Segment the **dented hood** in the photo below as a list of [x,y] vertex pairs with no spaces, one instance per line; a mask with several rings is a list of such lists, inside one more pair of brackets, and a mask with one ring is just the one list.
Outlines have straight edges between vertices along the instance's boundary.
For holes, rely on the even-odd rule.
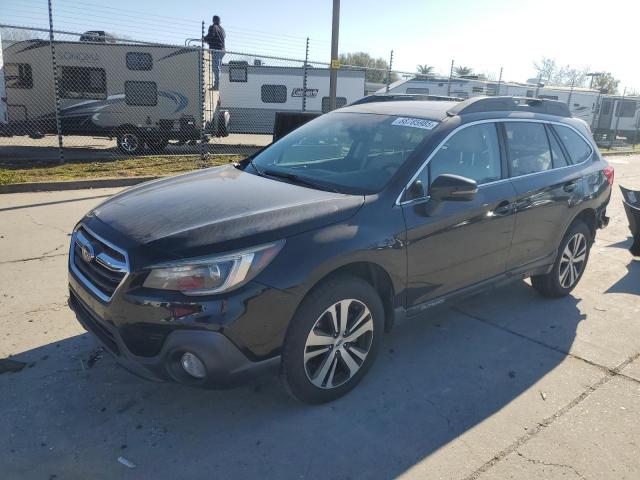
[[242,171],[230,165],[147,183],[122,192],[97,207],[92,213],[98,219],[137,244],[150,246],[178,257],[220,252],[268,242],[348,219],[363,205],[364,197],[323,191],[262,177]]

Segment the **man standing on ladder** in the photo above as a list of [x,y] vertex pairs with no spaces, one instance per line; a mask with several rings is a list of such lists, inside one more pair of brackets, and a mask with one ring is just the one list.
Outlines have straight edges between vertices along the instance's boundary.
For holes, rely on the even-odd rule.
[[220,24],[220,17],[217,15],[213,15],[213,24],[209,27],[207,35],[204,37],[204,41],[208,44],[210,49],[213,50],[213,55],[212,66],[214,77],[214,81],[213,90],[219,90],[219,81],[221,70],[221,66],[222,60],[225,54],[225,42],[226,34],[224,29]]

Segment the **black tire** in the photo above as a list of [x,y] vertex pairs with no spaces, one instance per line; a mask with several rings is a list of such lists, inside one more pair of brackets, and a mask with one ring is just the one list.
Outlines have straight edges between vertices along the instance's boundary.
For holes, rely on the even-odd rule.
[[163,151],[168,145],[170,141],[165,137],[157,136],[153,136],[146,139],[146,146],[149,151],[153,153],[159,153]]
[[[582,220],[575,220],[567,231],[560,244],[552,270],[548,274],[533,276],[531,278],[531,282],[534,289],[543,296],[553,298],[557,298],[569,295],[578,283],[584,272],[588,261],[591,246],[593,242],[591,230]],[[585,239],[585,244],[584,261],[567,264],[567,258],[564,253],[567,249],[571,249],[570,243],[581,236]],[[571,276],[575,273],[564,269],[567,268],[575,268],[577,272],[572,280]]]
[[144,152],[145,143],[139,132],[133,129],[128,129],[120,132],[117,137],[117,144],[118,148],[123,154],[130,155],[138,155]]
[[[329,402],[346,394],[359,383],[375,361],[384,329],[384,309],[380,297],[371,285],[356,277],[342,275],[328,279],[313,289],[302,302],[291,322],[284,343],[281,368],[281,378],[288,392],[295,398],[303,402],[315,404]],[[339,345],[310,347],[306,344],[314,328],[317,333],[318,322],[325,322],[328,308],[339,302],[353,300],[348,309],[346,335],[333,337]],[[336,366],[329,367],[331,380],[340,381],[339,377],[342,372],[342,383],[330,387],[328,377],[326,386],[320,387],[313,383],[309,375],[310,362],[321,362],[317,369],[321,371],[325,362],[336,361]],[[362,306],[368,309],[372,323],[372,331],[362,334],[357,340],[366,342],[365,347],[347,342],[349,333],[354,336],[361,328],[354,328],[358,317],[363,318],[366,314]],[[320,355],[309,361],[305,361],[305,353],[310,354],[309,349],[331,348],[328,353]],[[351,377],[347,363],[340,355],[348,355],[350,360],[355,360],[359,367]],[[368,350],[364,359],[349,352],[362,352],[368,344]],[[356,326],[370,325],[368,317]],[[316,382],[321,380],[317,374]]]

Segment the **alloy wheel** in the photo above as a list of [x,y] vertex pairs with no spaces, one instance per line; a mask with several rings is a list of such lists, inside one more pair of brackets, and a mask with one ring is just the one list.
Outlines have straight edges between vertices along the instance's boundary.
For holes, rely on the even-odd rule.
[[136,152],[139,147],[139,139],[135,134],[127,133],[122,136],[121,141],[121,145],[124,150],[130,153]]
[[576,283],[581,274],[585,264],[587,249],[587,244],[586,237],[581,233],[577,233],[571,237],[562,254],[559,267],[559,279],[560,285],[564,288],[570,288]]
[[304,366],[307,377],[317,388],[330,389],[338,387],[353,377],[362,367],[371,348],[374,331],[374,324],[371,313],[365,304],[355,299],[346,299],[333,304],[322,313],[315,323],[308,336],[304,351]]

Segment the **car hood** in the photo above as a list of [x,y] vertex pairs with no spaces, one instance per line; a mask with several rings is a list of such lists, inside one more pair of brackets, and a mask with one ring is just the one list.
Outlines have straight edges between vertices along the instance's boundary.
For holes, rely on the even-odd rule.
[[363,205],[364,197],[323,191],[262,177],[242,171],[230,165],[142,184],[112,197],[94,209],[90,214],[137,245],[147,245],[176,257],[194,256],[238,249],[279,239],[348,219]]

